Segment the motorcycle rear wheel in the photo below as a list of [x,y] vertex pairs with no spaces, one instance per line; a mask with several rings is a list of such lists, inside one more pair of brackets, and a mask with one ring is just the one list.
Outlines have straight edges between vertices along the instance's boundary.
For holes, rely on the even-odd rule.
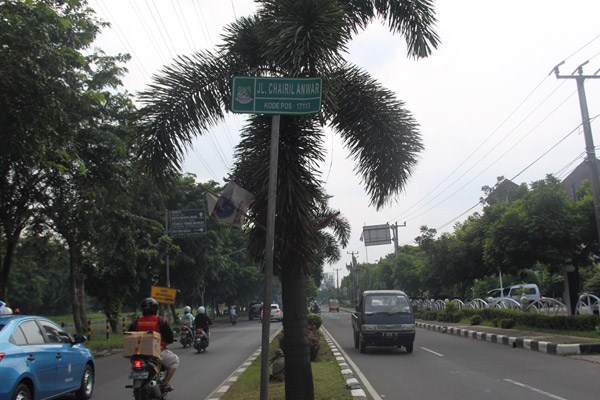
[[145,393],[142,387],[138,388],[135,388],[134,391],[134,399],[137,400],[147,400],[147,397],[143,394]]

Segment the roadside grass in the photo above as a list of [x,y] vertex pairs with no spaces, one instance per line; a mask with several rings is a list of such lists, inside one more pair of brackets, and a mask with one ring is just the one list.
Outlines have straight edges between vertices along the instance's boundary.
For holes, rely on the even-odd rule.
[[[344,379],[339,366],[331,350],[322,333],[321,334],[319,352],[315,360],[311,363],[315,395],[315,399],[326,400],[349,400],[354,399],[350,391],[346,388]],[[261,358],[259,355],[251,364],[238,378],[236,382],[232,385],[221,399],[226,400],[241,400],[256,399],[260,398],[260,380]],[[270,400],[285,400],[285,386],[284,382],[278,382],[270,381],[268,391]],[[279,340],[277,336],[270,344],[269,351],[269,358],[273,357],[276,351],[279,347]]]
[[[600,335],[594,331],[582,331],[562,330],[550,329],[538,328],[526,326],[515,325],[511,330],[520,331],[527,331],[532,332],[549,334],[554,335],[565,336],[582,337],[580,338],[600,340]],[[494,327],[492,321],[488,321],[484,320],[478,325],[489,327]],[[470,325],[470,318],[464,318],[458,323],[466,325]],[[576,344],[581,342],[574,341],[569,344]],[[589,343],[589,340],[585,341]]]
[[[85,335],[88,339],[83,345],[92,351],[96,356],[109,354],[115,351],[121,350],[123,346],[123,333],[136,318],[142,315],[135,312],[121,314],[117,321],[116,332],[109,330],[107,339],[106,316],[102,313],[88,313],[87,317],[90,322],[90,331],[86,331]],[[72,314],[55,316],[44,316],[60,325],[72,335],[76,333]],[[220,324],[229,323],[229,318],[226,314],[225,316],[219,316],[213,319],[213,323]],[[171,325],[174,330],[181,328],[179,324],[175,323]],[[177,311],[181,315],[183,311],[178,309]]]

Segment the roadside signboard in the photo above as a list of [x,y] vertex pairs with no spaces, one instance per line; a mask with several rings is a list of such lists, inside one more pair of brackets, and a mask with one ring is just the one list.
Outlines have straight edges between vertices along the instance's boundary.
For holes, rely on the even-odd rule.
[[322,78],[290,78],[268,77],[234,77],[232,89],[232,112],[237,113],[269,114],[274,115],[298,115],[318,113],[321,107],[322,89]]
[[391,243],[391,237],[390,228],[388,224],[383,225],[363,226],[363,237],[365,246],[379,245]]
[[176,290],[177,289],[164,287],[157,286],[151,286],[151,295],[157,302],[165,304],[175,304]]
[[170,210],[170,222],[169,233],[172,238],[187,238],[198,237],[207,233],[206,222],[206,213],[204,209],[193,209],[189,210]]

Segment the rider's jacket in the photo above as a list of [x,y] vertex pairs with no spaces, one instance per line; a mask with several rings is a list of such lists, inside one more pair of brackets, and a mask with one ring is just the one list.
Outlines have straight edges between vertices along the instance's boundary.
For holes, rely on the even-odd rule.
[[184,325],[191,327],[194,325],[194,318],[193,314],[189,313],[184,313],[181,318],[181,324]]
[[172,331],[170,327],[164,318],[161,318],[156,315],[148,315],[139,318],[129,329],[131,331],[145,332],[152,331],[157,332],[161,334],[161,345],[162,349],[165,349],[167,344],[173,343],[173,335]]
[[212,325],[212,321],[204,314],[200,314],[200,313],[196,315],[194,325],[195,329],[202,328],[204,331],[208,331],[209,327],[209,325]]

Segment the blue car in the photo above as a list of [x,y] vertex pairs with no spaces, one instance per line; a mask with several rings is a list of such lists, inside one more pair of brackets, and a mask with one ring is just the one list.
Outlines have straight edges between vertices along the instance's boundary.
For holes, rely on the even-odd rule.
[[81,344],[87,339],[82,335],[72,336],[51,320],[42,317],[15,315],[0,315],[0,400],[33,400],[52,399],[75,392],[77,399],[88,399],[92,396],[95,380],[95,362],[92,352]]

